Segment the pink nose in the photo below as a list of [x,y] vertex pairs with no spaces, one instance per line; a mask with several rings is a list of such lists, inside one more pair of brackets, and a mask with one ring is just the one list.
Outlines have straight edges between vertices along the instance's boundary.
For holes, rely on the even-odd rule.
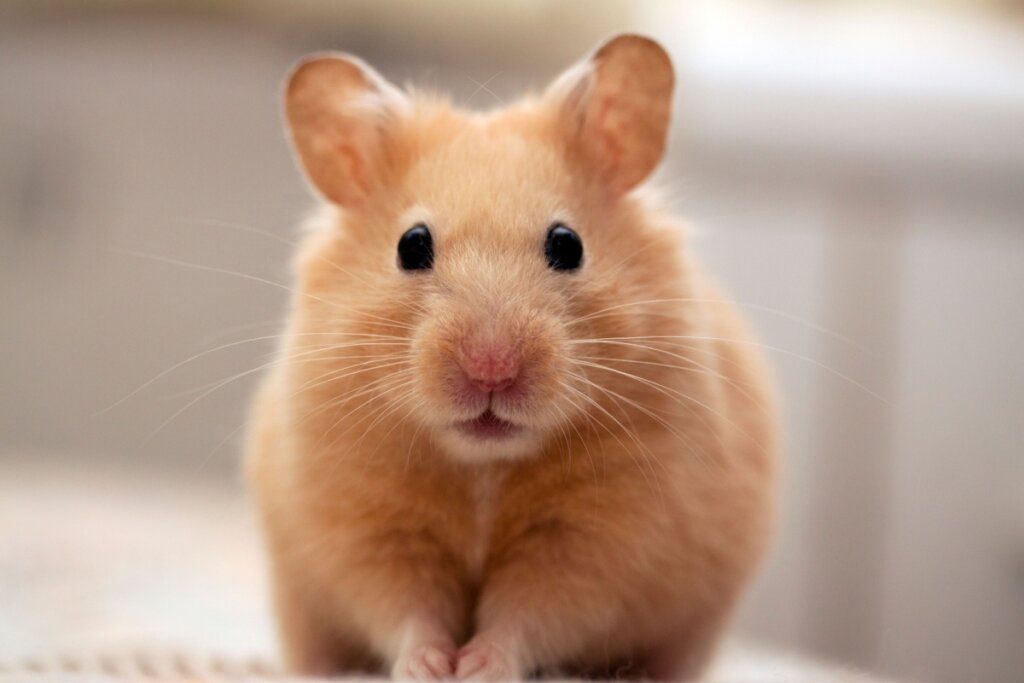
[[491,343],[467,345],[462,348],[458,360],[459,364],[469,383],[477,389],[484,392],[500,392],[509,388],[519,376],[521,364],[518,351],[512,345]]

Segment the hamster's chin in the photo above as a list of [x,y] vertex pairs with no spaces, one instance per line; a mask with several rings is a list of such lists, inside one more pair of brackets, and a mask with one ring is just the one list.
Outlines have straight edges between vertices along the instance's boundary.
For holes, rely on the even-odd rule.
[[541,445],[541,440],[533,429],[502,419],[487,409],[485,412],[475,418],[456,422],[435,432],[437,440],[442,449],[452,458],[464,462],[475,463],[498,460],[510,460],[528,457],[537,453]]

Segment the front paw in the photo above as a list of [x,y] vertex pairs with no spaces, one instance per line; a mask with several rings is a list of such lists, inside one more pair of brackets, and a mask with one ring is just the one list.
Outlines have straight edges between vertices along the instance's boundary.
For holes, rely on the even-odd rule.
[[504,650],[489,639],[477,637],[460,649],[456,657],[457,661],[455,674],[456,680],[491,681],[514,681],[522,678],[522,672],[511,652]]
[[455,650],[453,646],[431,643],[423,643],[411,647],[399,657],[392,669],[391,675],[394,680],[411,680],[432,681],[450,679],[454,673]]

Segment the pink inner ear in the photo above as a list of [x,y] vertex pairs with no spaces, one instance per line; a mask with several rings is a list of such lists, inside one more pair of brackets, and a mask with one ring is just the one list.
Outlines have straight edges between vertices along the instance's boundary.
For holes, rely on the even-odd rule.
[[[343,176],[338,178],[338,182],[345,182],[345,175],[351,185],[355,185],[363,193],[367,192],[369,187],[366,170],[358,153],[353,146],[340,140],[334,145],[338,158],[338,166],[347,167],[347,173],[339,174]],[[352,194],[345,188],[337,188],[341,193]]]
[[614,130],[614,121],[610,120],[610,115],[614,110],[616,104],[614,96],[606,96],[601,98],[595,103],[589,132],[596,144],[596,161],[599,165],[613,193],[618,193],[621,189],[616,187],[614,181],[616,168],[621,165],[625,154],[623,146],[617,138],[617,134],[622,132]]

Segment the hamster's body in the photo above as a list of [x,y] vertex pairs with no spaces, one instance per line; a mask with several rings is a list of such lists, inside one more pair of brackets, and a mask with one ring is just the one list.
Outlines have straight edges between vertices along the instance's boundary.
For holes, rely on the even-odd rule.
[[[636,192],[627,161],[645,154],[642,141],[618,140],[611,171],[595,176],[581,171],[605,158],[566,132],[566,101],[589,112],[571,81],[539,99],[491,114],[468,114],[423,97],[392,104],[386,143],[368,149],[304,140],[302,107],[288,110],[301,159],[318,189],[345,209],[324,208],[298,251],[296,293],[279,362],[265,379],[252,413],[246,466],[265,526],[281,633],[289,667],[303,673],[390,670],[396,677],[504,679],[541,671],[671,678],[699,674],[765,547],[771,520],[775,440],[771,391],[738,315],[693,261],[680,228]],[[412,224],[430,226],[432,260],[412,271],[395,266],[395,242]],[[546,253],[545,231],[552,221],[572,227],[584,244],[583,261],[570,271]],[[664,57],[647,40],[624,36],[596,53],[609,64]],[[307,64],[292,79],[290,106],[313,81]],[[344,169],[324,171],[317,149],[348,155]],[[610,78],[597,64],[587,97],[599,96]],[[345,57],[374,88],[386,89],[366,67]],[[363,187],[360,195],[331,187],[343,181]],[[345,66],[335,85],[343,91],[353,73]]]

